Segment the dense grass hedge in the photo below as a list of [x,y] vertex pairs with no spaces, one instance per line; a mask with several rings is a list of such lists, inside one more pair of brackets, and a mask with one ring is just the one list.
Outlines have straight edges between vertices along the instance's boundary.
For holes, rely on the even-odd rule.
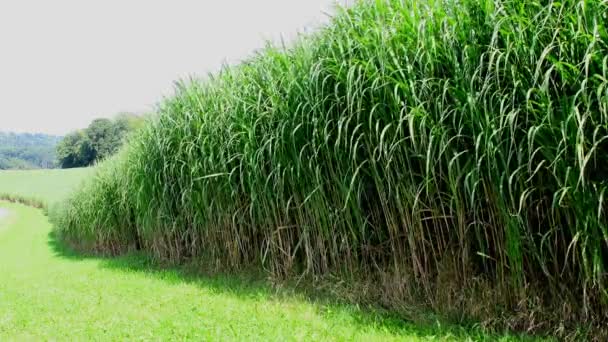
[[327,27],[287,49],[268,48],[238,66],[227,68],[207,80],[182,82],[173,96],[159,104],[158,114],[119,156],[101,166],[97,176],[56,214],[60,236],[81,246],[102,251],[122,252],[131,248],[145,249],[162,259],[180,262],[196,259],[218,267],[238,268],[257,264],[276,277],[337,275],[374,285],[384,303],[394,307],[413,297],[437,309],[446,308],[479,317],[499,309],[532,328],[538,321],[534,315],[565,322],[607,322],[606,290],[608,253],[608,234],[605,197],[608,186],[608,22],[606,1],[396,0],[363,2],[340,12]]

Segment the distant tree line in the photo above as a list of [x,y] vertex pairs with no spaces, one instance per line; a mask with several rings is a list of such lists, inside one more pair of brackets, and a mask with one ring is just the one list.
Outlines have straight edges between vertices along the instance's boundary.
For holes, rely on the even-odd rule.
[[50,168],[57,167],[55,148],[62,137],[44,134],[18,133],[8,133],[0,132],[0,170],[15,169],[27,169]]
[[108,157],[116,152],[120,147],[129,133],[143,124],[143,117],[134,114],[124,113],[112,119],[96,119],[85,129],[75,131],[68,134],[64,137],[43,134],[0,132],[0,170],[15,169],[63,168],[82,167],[92,165],[97,161]]
[[58,143],[56,150],[57,160],[61,168],[65,168],[84,167],[92,165],[97,161],[105,159],[118,151],[128,134],[139,127],[143,124],[143,117],[133,114],[124,113],[119,115],[113,120],[104,118],[96,119],[85,129],[75,131],[68,134]]

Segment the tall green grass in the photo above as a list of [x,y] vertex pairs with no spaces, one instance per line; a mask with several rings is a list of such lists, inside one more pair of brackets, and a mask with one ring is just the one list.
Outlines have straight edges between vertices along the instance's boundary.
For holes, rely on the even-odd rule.
[[506,313],[507,322],[518,328],[548,328],[538,322],[602,324],[608,320],[607,292],[608,234],[605,197],[608,184],[608,5],[607,1],[396,0],[362,2],[339,13],[327,27],[289,48],[269,47],[240,65],[226,68],[208,80],[181,82],[175,96],[160,103],[158,113],[120,155],[101,166],[95,178],[66,204],[63,213],[56,215],[60,236],[85,248],[114,253],[143,248],[160,259],[180,262],[199,259],[212,266],[236,269],[255,264],[276,277],[311,277],[335,275],[359,284],[371,284],[366,292],[393,309],[413,299],[438,310],[476,317]]

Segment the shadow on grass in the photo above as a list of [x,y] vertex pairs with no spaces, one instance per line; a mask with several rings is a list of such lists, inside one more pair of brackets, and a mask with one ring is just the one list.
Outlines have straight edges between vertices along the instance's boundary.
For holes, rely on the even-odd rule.
[[245,301],[288,299],[306,301],[313,305],[321,316],[344,315],[351,317],[356,326],[362,328],[373,328],[409,338],[448,340],[477,340],[529,341],[537,339],[523,335],[505,334],[489,334],[474,324],[464,325],[446,324],[437,320],[425,320],[432,323],[423,323],[406,320],[379,307],[358,305],[346,303],[330,295],[316,293],[301,286],[286,285],[274,286],[260,274],[246,273],[233,274],[229,273],[203,273],[194,266],[167,266],[159,264],[143,253],[132,253],[117,257],[108,257],[79,253],[61,241],[51,232],[48,237],[48,244],[56,256],[76,261],[91,259],[100,261],[99,268],[140,273],[156,277],[172,284],[193,284],[214,293],[227,294]]

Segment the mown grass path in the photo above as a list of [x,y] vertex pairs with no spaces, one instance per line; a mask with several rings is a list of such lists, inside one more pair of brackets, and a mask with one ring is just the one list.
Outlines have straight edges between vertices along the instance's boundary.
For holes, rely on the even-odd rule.
[[485,336],[436,327],[422,328],[401,321],[363,312],[355,307],[310,302],[297,295],[278,295],[264,286],[226,276],[210,277],[188,277],[178,270],[161,270],[148,263],[145,258],[138,256],[110,259],[82,257],[62,250],[50,237],[51,225],[41,211],[23,205],[0,202],[4,214],[0,221],[0,341],[61,340],[366,340],[480,340]]

